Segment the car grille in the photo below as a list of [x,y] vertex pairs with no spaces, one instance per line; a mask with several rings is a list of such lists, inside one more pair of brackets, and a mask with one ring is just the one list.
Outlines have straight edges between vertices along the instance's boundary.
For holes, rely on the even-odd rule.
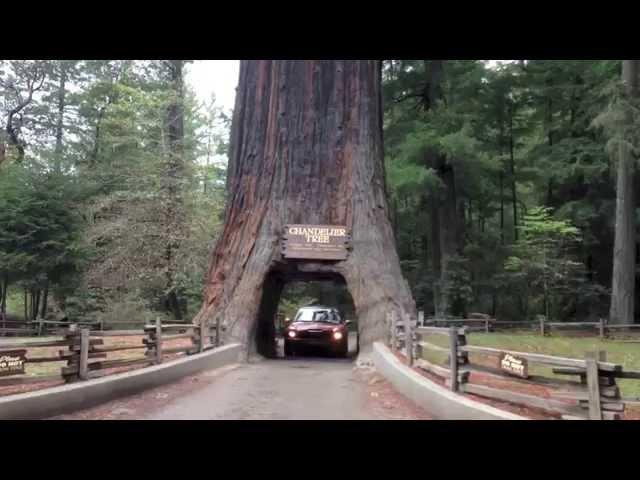
[[298,332],[298,338],[311,339],[330,339],[331,333],[330,331],[318,330],[306,330]]

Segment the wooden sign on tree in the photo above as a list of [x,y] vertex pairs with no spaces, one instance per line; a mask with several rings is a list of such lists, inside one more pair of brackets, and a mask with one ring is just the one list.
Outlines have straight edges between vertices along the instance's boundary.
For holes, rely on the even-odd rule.
[[284,258],[293,259],[334,260],[338,261],[347,259],[348,251],[350,236],[345,226],[319,225],[295,225],[285,225],[284,232],[282,238],[282,253]]

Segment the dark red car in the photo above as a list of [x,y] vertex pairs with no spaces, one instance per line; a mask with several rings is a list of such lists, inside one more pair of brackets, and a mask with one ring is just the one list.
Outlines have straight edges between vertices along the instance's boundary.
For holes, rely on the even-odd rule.
[[285,357],[295,355],[305,346],[321,347],[328,350],[337,356],[345,358],[348,354],[348,327],[349,321],[344,321],[337,310],[333,308],[320,306],[300,307],[294,319],[285,329],[284,348]]

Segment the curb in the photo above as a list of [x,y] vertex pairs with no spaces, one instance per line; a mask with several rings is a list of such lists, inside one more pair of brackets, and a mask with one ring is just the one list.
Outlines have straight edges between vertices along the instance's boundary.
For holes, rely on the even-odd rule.
[[230,344],[221,347],[156,365],[87,381],[54,387],[32,392],[0,397],[0,420],[41,419],[55,416],[94,406],[114,399],[168,383],[203,370],[218,368],[238,361],[241,348],[241,344]]

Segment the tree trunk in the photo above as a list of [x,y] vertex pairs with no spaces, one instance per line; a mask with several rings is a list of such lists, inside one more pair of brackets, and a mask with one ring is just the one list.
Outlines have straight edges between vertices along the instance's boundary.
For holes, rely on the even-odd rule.
[[511,190],[513,214],[514,241],[518,242],[517,215],[517,207],[516,184],[514,149],[513,119],[514,112],[512,107],[509,112],[509,118],[510,122],[509,127],[509,150],[511,186]]
[[6,157],[6,144],[4,136],[4,132],[0,132],[0,166],[5,161]]
[[[206,322],[221,318],[227,326],[226,337],[244,344],[247,354],[259,344],[269,344],[271,332],[262,333],[269,328],[281,289],[279,285],[296,278],[317,279],[324,275],[344,280],[355,304],[362,353],[369,351],[373,342],[386,337],[385,315],[392,309],[415,316],[416,310],[407,282],[403,279],[394,240],[385,190],[381,121],[380,72],[378,61],[326,61],[261,60],[241,62],[232,129],[228,179],[228,200],[223,231],[212,253],[203,305],[195,321]],[[334,262],[287,260],[282,257],[279,242],[284,225],[292,223],[344,225],[352,231],[352,250],[346,260]],[[262,348],[260,353],[269,354],[269,348]]]
[[27,322],[29,321],[28,308],[28,299],[29,295],[28,294],[28,290],[26,286],[24,289],[24,321]]
[[[553,118],[552,101],[549,97],[547,104],[547,114],[548,130],[547,134],[548,140],[548,144],[550,151],[553,146]],[[547,199],[546,204],[549,206],[553,206],[553,178],[551,175],[548,179],[547,190]]]
[[45,284],[42,297],[41,306],[41,312],[40,316],[43,320],[44,319],[46,318],[47,308],[49,289],[49,283],[48,278],[45,282]]
[[433,279],[433,292],[434,314],[436,318],[441,318],[442,314],[441,310],[440,295],[441,259],[440,220],[440,207],[438,198],[432,198],[430,210],[431,212],[430,216],[431,224],[430,232],[431,234],[431,252]]
[[442,90],[442,81],[444,64],[444,60],[424,60],[424,65],[426,77],[425,85],[423,95],[423,109],[428,110],[436,106],[436,103],[441,100],[443,95]]
[[29,320],[33,320],[34,316],[35,295],[35,291],[32,289],[30,290],[29,299],[29,307],[28,316]]
[[446,293],[447,289],[445,284],[448,282],[449,260],[458,253],[459,249],[459,232],[460,234],[458,205],[455,180],[454,168],[448,165],[444,165],[440,171],[440,177],[445,186],[444,197],[440,217],[440,242],[441,260],[440,291],[440,314],[447,316],[450,312],[450,300]]
[[32,295],[31,320],[36,320],[39,310],[41,293],[40,289],[34,289]]
[[58,107],[56,127],[55,160],[54,168],[57,173],[61,173],[63,140],[64,118],[64,114],[66,103],[66,90],[67,70],[64,61],[60,61],[59,66],[60,70],[59,75],[59,82],[57,99],[58,103]]
[[6,314],[6,301],[8,285],[8,279],[5,273],[0,280],[0,317],[4,317],[4,314]]
[[502,169],[499,175],[500,197],[500,236],[501,244],[504,245],[504,173]]
[[183,206],[181,182],[184,170],[183,151],[184,128],[183,109],[183,60],[172,60],[166,62],[169,73],[168,78],[172,91],[172,98],[167,109],[166,126],[168,143],[165,182],[163,194],[165,224],[165,261],[166,297],[165,301],[167,308],[173,315],[176,320],[182,320],[183,314],[178,295],[176,282],[177,266],[176,254],[180,246],[183,230]]
[[[448,164],[446,156],[436,151],[429,151],[426,155],[426,166],[434,169],[437,173],[444,186],[444,198],[435,198],[432,210],[432,240],[434,256],[434,306],[436,318],[441,318],[448,313],[449,307],[445,287],[448,258],[457,250],[458,220],[455,186],[455,173],[452,166]],[[425,74],[425,85],[423,95],[423,106],[425,110],[434,109],[443,98],[442,82],[443,80],[444,60],[424,60]]]
[[[635,252],[636,230],[635,226],[634,167],[635,159],[631,150],[625,142],[620,142],[617,175],[616,213],[611,303],[610,312],[610,324],[629,324],[634,322],[635,263]],[[625,85],[625,91],[630,100],[638,96],[639,85],[640,61],[636,60],[624,60],[622,78]]]

